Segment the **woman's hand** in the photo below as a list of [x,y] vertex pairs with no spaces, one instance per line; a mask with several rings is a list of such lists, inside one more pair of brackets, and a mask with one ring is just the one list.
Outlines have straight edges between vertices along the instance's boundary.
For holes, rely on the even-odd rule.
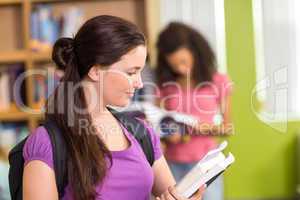
[[165,137],[165,139],[168,143],[173,144],[177,144],[181,142],[181,139],[182,135],[180,133],[176,132],[177,133],[173,133],[170,135]]
[[197,133],[195,134],[214,136],[225,136],[230,135],[232,134],[234,130],[233,129],[233,125],[228,123],[223,123],[219,125],[215,125],[207,123],[201,123],[203,122],[196,124],[193,128]]
[[177,192],[174,186],[173,187],[169,187],[168,190],[163,193],[160,197],[156,197],[156,200],[202,200],[202,196],[205,189],[205,188],[203,185],[191,198],[187,199],[185,198],[180,196]]

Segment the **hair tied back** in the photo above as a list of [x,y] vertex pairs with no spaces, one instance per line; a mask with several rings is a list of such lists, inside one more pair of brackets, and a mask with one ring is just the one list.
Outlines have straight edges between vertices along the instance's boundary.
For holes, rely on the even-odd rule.
[[60,69],[65,70],[67,66],[70,61],[75,55],[74,47],[74,43],[75,43],[73,38],[68,38],[64,37],[57,40],[54,45],[52,54],[52,58],[58,67]]

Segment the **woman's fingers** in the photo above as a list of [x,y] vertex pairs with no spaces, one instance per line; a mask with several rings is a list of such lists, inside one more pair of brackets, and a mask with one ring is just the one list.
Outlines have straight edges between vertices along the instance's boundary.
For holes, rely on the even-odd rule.
[[201,200],[202,198],[202,196],[205,190],[206,186],[205,185],[201,187],[200,187],[196,193],[192,196],[191,200]]
[[[179,200],[177,198],[172,195],[169,189],[164,193],[164,195],[165,199],[168,200]],[[174,187],[170,187],[168,188],[172,188]]]
[[172,195],[169,191],[170,190],[165,191],[160,197],[156,197],[156,200],[180,200],[182,199],[178,199],[172,196]]
[[174,133],[166,137],[166,139],[169,143],[174,144],[176,144],[180,142],[181,140],[181,134],[176,132],[177,133]]
[[[173,186],[169,187],[167,191],[163,193],[160,197],[156,197],[156,200],[189,200],[185,198],[180,196],[177,192],[175,187],[174,186],[172,187]],[[202,186],[202,187],[198,189],[198,191],[189,199],[192,200],[201,200],[202,198],[202,196],[205,190],[206,186]]]
[[175,200],[186,200],[178,194],[175,188],[176,187],[169,187],[168,190],[169,192]]
[[[154,200],[189,200],[183,197],[178,194],[176,188],[173,186],[169,187],[167,191],[163,193],[160,197],[156,197],[156,199]],[[206,188],[206,185],[205,185],[201,187],[200,187],[194,195],[190,198],[188,199],[193,200],[201,200],[202,198],[202,196]]]
[[[160,197],[156,197],[156,199],[154,200],[188,200],[188,199],[185,198],[180,196],[177,192],[175,187],[174,186],[170,186],[167,191],[163,193]],[[201,187],[197,190],[197,191],[189,200],[200,200],[202,199],[202,196],[206,188],[206,185],[205,185]]]
[[165,192],[164,195],[163,193],[159,199],[160,200],[169,200],[169,198]]

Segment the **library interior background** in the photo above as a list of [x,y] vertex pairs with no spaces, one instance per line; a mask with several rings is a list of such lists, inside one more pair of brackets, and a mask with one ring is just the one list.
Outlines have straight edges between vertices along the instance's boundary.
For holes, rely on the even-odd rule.
[[[51,58],[52,46],[58,37],[72,37],[82,23],[91,17],[104,14],[118,16],[135,23],[143,32],[147,39],[148,56],[145,73],[155,69],[157,54],[156,44],[159,33],[173,20],[188,24],[203,34],[210,44],[216,56],[218,72],[227,74],[233,84],[231,96],[230,116],[234,127],[231,136],[214,136],[218,142],[228,141],[226,152],[233,152],[236,161],[224,174],[224,200],[291,200],[300,199],[300,20],[300,0],[294,0],[0,0],[0,200],[9,200],[8,175],[8,154],[10,149],[34,130],[43,121],[43,109],[46,99],[50,96],[63,73],[57,69]],[[151,77],[145,74],[144,79]],[[54,87],[47,87],[50,83]]]

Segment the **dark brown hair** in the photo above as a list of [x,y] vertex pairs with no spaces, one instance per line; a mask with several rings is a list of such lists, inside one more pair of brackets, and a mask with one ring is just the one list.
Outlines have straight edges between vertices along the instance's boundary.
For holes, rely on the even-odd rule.
[[91,126],[91,118],[89,113],[78,112],[73,108],[86,109],[87,105],[83,89],[83,87],[78,88],[71,99],[66,98],[70,89],[66,83],[79,84],[89,71],[91,67],[97,64],[101,66],[108,66],[120,60],[121,57],[129,51],[140,45],[145,45],[145,40],[144,36],[135,25],[123,19],[113,16],[101,15],[93,18],[87,21],[80,29],[74,38],[61,38],[57,40],[54,46],[52,57],[57,66],[65,72],[60,84],[56,89],[54,93],[47,103],[46,119],[50,118],[56,122],[61,129],[65,140],[68,153],[68,181],[72,188],[75,200],[94,200],[97,194],[95,188],[96,185],[102,183],[107,171],[108,161],[112,164],[112,158],[110,153],[104,142],[95,134],[88,129],[81,129],[79,120],[85,119]]
[[198,83],[208,81],[212,81],[212,77],[216,70],[215,63],[215,56],[212,49],[209,44],[207,40],[201,34],[191,27],[182,23],[178,22],[172,22],[160,33],[157,44],[158,52],[156,73],[158,84],[161,86],[164,82],[171,81],[176,81],[179,75],[174,72],[170,66],[166,59],[167,56],[173,53],[180,48],[184,47],[190,50],[193,56],[194,60],[194,64],[192,74],[192,78]]

